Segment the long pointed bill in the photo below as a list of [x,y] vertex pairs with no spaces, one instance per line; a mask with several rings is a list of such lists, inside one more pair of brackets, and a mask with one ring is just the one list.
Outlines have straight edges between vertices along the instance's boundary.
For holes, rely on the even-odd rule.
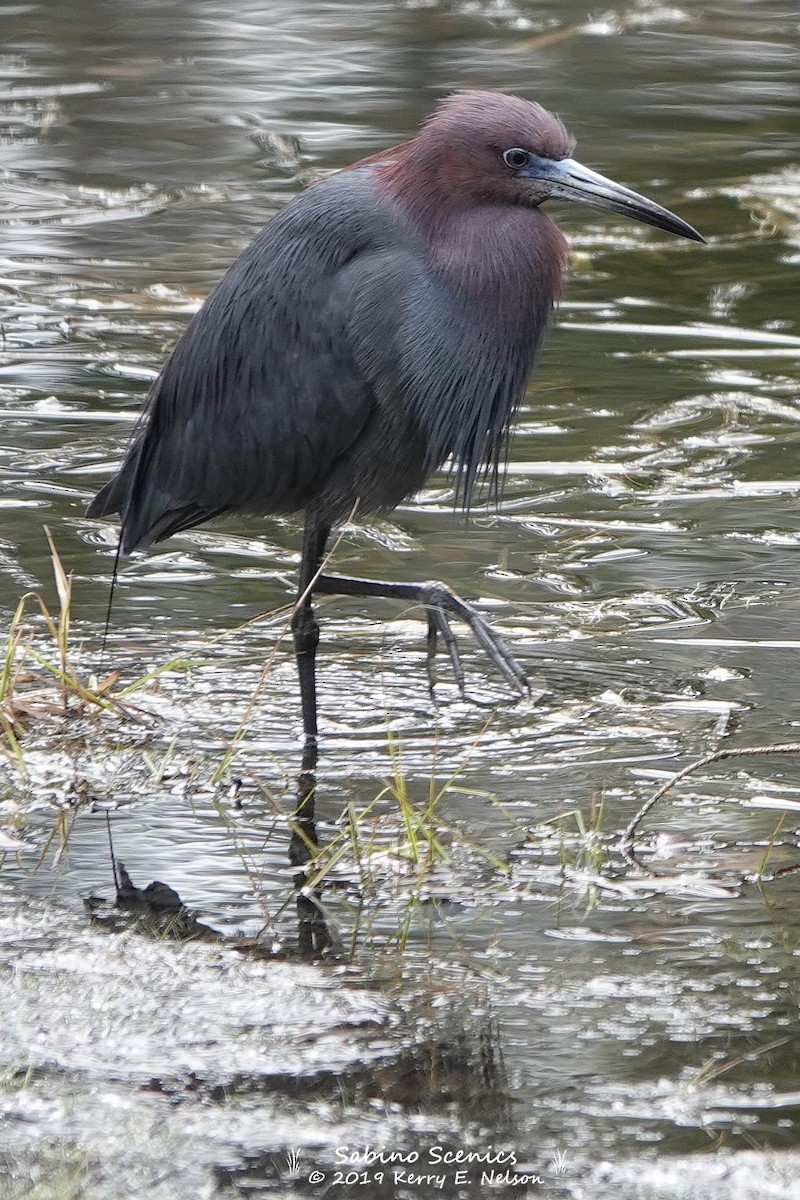
[[559,160],[536,157],[518,175],[540,185],[545,197],[586,203],[597,208],[613,211],[627,217],[656,227],[681,237],[700,242],[706,241],[693,227],[668,210],[639,194],[616,183],[570,158]]

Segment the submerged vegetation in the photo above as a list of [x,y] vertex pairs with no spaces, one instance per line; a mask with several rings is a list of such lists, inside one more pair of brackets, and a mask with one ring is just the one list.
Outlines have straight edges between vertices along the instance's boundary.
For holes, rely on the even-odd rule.
[[[0,720],[3,748],[22,772],[27,772],[21,740],[29,724],[37,720],[65,716],[70,712],[112,708],[116,703],[109,693],[120,677],[115,673],[99,683],[92,678],[82,679],[71,663],[70,637],[72,585],[55,548],[50,531],[46,530],[51,554],[59,605],[58,613],[54,615],[42,595],[36,591],[22,595],[5,633],[0,674]],[[50,640],[49,651],[41,648],[37,638],[37,627],[45,631]]]
[[[232,738],[220,738],[218,755],[187,753],[186,740],[163,713],[161,685],[167,676],[189,690],[192,671],[203,665],[203,659],[172,660],[127,682],[116,668],[99,680],[85,664],[87,654],[74,635],[72,581],[47,530],[58,605],[55,611],[39,591],[26,593],[20,600],[5,633],[0,681],[0,748],[18,779],[5,801],[8,827],[24,830],[33,811],[41,827],[41,803],[33,802],[28,812],[22,798],[36,771],[25,750],[34,741],[37,756],[43,745],[75,757],[74,775],[53,807],[55,819],[51,827],[40,828],[38,867],[58,865],[68,850],[70,834],[81,809],[112,811],[117,806],[113,796],[102,797],[81,778],[77,760],[125,757],[125,773],[130,779],[134,754],[145,789],[156,790],[177,776],[188,784],[187,804],[191,805],[193,784],[213,795],[213,807],[243,865],[265,918],[265,931],[271,931],[292,897],[276,912],[269,912],[261,896],[257,867],[239,837],[242,780],[231,773],[257,702],[264,701],[265,684],[281,642],[280,636],[261,672]],[[442,813],[447,797],[472,790],[459,783],[466,761],[440,781],[431,773],[426,794],[418,798],[403,770],[401,740],[389,731],[386,736],[391,773],[366,805],[347,796],[339,823],[319,846],[308,841],[302,891],[323,911],[323,887],[336,891],[339,911],[349,911],[363,934],[367,899],[378,904],[384,891],[401,910],[392,940],[403,948],[416,911],[438,893],[447,894],[448,884],[437,876],[455,858],[479,860],[490,873],[508,874],[508,864],[488,846],[481,844]],[[265,823],[264,838],[309,837],[293,811],[295,801],[285,772],[283,786],[276,789],[254,774],[249,777],[250,788],[273,815],[273,823]],[[109,879],[118,876],[110,843]]]
[[[0,746],[23,775],[28,774],[23,746],[25,734],[36,722],[61,721],[74,717],[108,713],[128,719],[152,720],[153,714],[134,705],[130,698],[162,672],[152,672],[120,688],[120,671],[113,670],[100,680],[91,672],[84,673],[79,664],[81,649],[74,644],[72,625],[72,580],[64,567],[49,530],[45,529],[50,550],[59,609],[54,612],[40,592],[28,592],[21,597],[8,625],[0,653],[2,664],[0,675]],[[179,664],[169,663],[161,671],[176,669]]]

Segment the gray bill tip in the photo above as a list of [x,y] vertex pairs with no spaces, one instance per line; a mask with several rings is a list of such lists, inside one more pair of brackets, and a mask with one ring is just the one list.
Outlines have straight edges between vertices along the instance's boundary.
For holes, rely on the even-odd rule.
[[672,212],[644,196],[601,175],[573,159],[554,160],[536,157],[521,174],[537,185],[543,192],[543,198],[580,202],[653,226],[671,234],[702,243],[707,241],[695,228]]

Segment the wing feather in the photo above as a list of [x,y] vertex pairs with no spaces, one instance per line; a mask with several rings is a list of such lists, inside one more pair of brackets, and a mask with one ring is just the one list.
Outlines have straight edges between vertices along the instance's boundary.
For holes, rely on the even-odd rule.
[[300,510],[319,489],[332,467],[360,435],[375,404],[374,388],[356,361],[347,331],[346,304],[339,281],[353,260],[370,256],[404,237],[361,184],[346,175],[329,179],[303,193],[265,227],[217,285],[180,339],[151,390],[142,421],[117,475],[95,497],[88,515],[122,514],[124,553],[228,511],[274,512]]

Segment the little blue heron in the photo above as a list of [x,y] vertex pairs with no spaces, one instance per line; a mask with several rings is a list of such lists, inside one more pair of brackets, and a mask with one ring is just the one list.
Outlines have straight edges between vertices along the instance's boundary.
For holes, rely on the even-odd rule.
[[587,169],[571,157],[575,144],[560,121],[536,103],[497,93],[464,90],[444,100],[416,138],[312,184],[270,221],[214,288],[171,353],[149,395],[145,416],[117,473],[94,498],[88,515],[120,514],[123,555],[227,512],[306,514],[298,596],[292,620],[305,734],[304,768],[316,762],[317,726],[315,659],[319,633],[311,593],[396,597],[422,606],[428,618],[428,672],[441,634],[463,693],[464,675],[449,618],[462,618],[509,684],[524,695],[527,675],[483,618],[442,583],[393,583],[320,573],[330,529],[353,513],[387,512],[418,490],[436,469],[451,461],[458,502],[468,511],[480,480],[499,482],[509,430],[562,292],[567,248],[562,233],[540,208],[545,200],[581,201],[696,241],[704,240],[690,225],[655,203]]

